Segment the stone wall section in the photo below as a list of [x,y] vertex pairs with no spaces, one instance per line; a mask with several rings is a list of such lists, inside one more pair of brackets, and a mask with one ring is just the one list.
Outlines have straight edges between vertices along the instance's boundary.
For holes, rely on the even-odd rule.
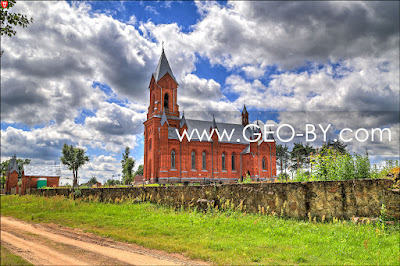
[[390,189],[395,181],[388,179],[366,179],[362,180],[277,183],[230,184],[197,186],[171,186],[149,187],[113,188],[100,188],[82,189],[77,193],[70,189],[61,188],[49,189],[33,189],[29,192],[36,195],[51,196],[60,195],[67,196],[96,198],[100,201],[117,201],[126,198],[136,199],[138,201],[148,201],[159,204],[170,205],[178,207],[183,206],[198,206],[202,208],[228,207],[254,213],[274,214],[281,216],[306,219],[310,216],[320,219],[327,218],[351,219],[353,217],[376,217],[380,216],[382,205],[385,205],[388,216],[400,219],[400,193],[398,189]]

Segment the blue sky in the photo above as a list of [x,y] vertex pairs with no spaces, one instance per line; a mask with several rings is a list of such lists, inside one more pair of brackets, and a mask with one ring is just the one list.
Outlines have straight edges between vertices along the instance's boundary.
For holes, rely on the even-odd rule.
[[[302,130],[305,122],[333,124],[332,134],[345,127],[391,128],[395,142],[349,143],[349,150],[361,153],[367,148],[375,157],[376,162],[385,158],[398,158],[399,110],[399,27],[398,2],[278,2],[251,2],[129,1],[47,2],[36,1],[31,3],[17,2],[14,10],[34,18],[34,23],[18,32],[13,38],[1,36],[3,50],[1,80],[1,160],[7,159],[16,152],[19,157],[32,159],[34,163],[58,163],[63,142],[84,147],[92,161],[81,170],[82,181],[94,176],[104,181],[110,176],[120,174],[121,154],[126,146],[130,147],[138,165],[143,163],[143,127],[148,105],[147,87],[160,55],[162,41],[172,69],[179,82],[178,102],[182,111],[202,119],[211,119],[212,112],[221,121],[227,112],[233,119],[238,117],[245,102],[250,114],[250,121],[258,119],[263,123],[293,123],[297,129]],[[379,115],[372,113],[385,111]]]

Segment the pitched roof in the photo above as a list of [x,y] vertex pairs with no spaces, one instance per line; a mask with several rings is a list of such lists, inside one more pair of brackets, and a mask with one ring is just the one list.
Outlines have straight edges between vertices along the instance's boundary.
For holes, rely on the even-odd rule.
[[7,170],[10,171],[10,174],[15,171],[19,174],[19,170],[18,163],[16,159],[16,155],[14,155],[11,159],[9,164]]
[[61,175],[61,170],[60,165],[24,165],[24,175],[26,176],[30,176],[49,177],[60,177]]
[[162,115],[161,122],[161,126],[165,125],[163,124],[166,123],[169,128],[169,124],[164,110]]
[[177,82],[174,76],[167,59],[165,54],[164,49],[162,49],[162,53],[159,60],[155,73],[153,73],[154,77],[157,83],[163,76],[165,76],[168,72],[175,82]]
[[184,113],[183,114],[181,120],[179,124],[179,125],[181,129],[184,125],[188,126],[185,118]]

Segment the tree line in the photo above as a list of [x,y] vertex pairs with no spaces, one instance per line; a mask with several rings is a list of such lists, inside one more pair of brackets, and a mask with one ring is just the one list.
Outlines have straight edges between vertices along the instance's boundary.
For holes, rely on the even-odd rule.
[[292,174],[292,179],[294,173],[299,171],[301,169],[312,169],[313,156],[319,154],[323,156],[327,153],[328,150],[333,150],[340,154],[348,154],[347,145],[339,141],[334,141],[330,140],[325,143],[319,148],[314,148],[311,144],[295,143],[291,151],[286,144],[284,145],[280,144],[276,145],[276,156],[277,166],[280,170],[279,179],[288,181],[289,177],[288,171]]

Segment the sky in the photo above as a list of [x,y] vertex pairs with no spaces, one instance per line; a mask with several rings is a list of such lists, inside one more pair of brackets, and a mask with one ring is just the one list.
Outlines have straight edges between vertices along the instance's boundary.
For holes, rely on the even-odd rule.
[[[80,184],[94,176],[101,181],[120,178],[122,151],[128,146],[137,166],[143,163],[143,127],[149,102],[148,86],[159,59],[163,41],[165,52],[178,83],[178,103],[187,118],[211,119],[213,113],[218,123],[229,119],[238,122],[244,102],[250,113],[250,120],[275,125],[290,123],[298,130],[304,130],[305,123],[332,124],[329,135],[332,139],[342,128],[388,128],[391,132],[391,140],[347,143],[352,153],[363,153],[367,150],[373,161],[378,163],[387,158],[399,159],[399,90],[399,2],[346,1],[318,2],[240,1],[200,2],[178,1],[96,1],[78,2],[48,1],[18,1],[12,11],[22,13],[35,20],[26,28],[17,28],[17,36],[1,36],[1,49],[5,52],[1,57],[1,160],[8,160],[14,153],[20,158],[31,158],[33,164],[60,164],[61,148],[64,143],[84,148],[91,161],[79,171]],[[64,167],[61,183],[71,182],[69,171]],[[296,141],[306,141],[296,138],[289,145]]]

